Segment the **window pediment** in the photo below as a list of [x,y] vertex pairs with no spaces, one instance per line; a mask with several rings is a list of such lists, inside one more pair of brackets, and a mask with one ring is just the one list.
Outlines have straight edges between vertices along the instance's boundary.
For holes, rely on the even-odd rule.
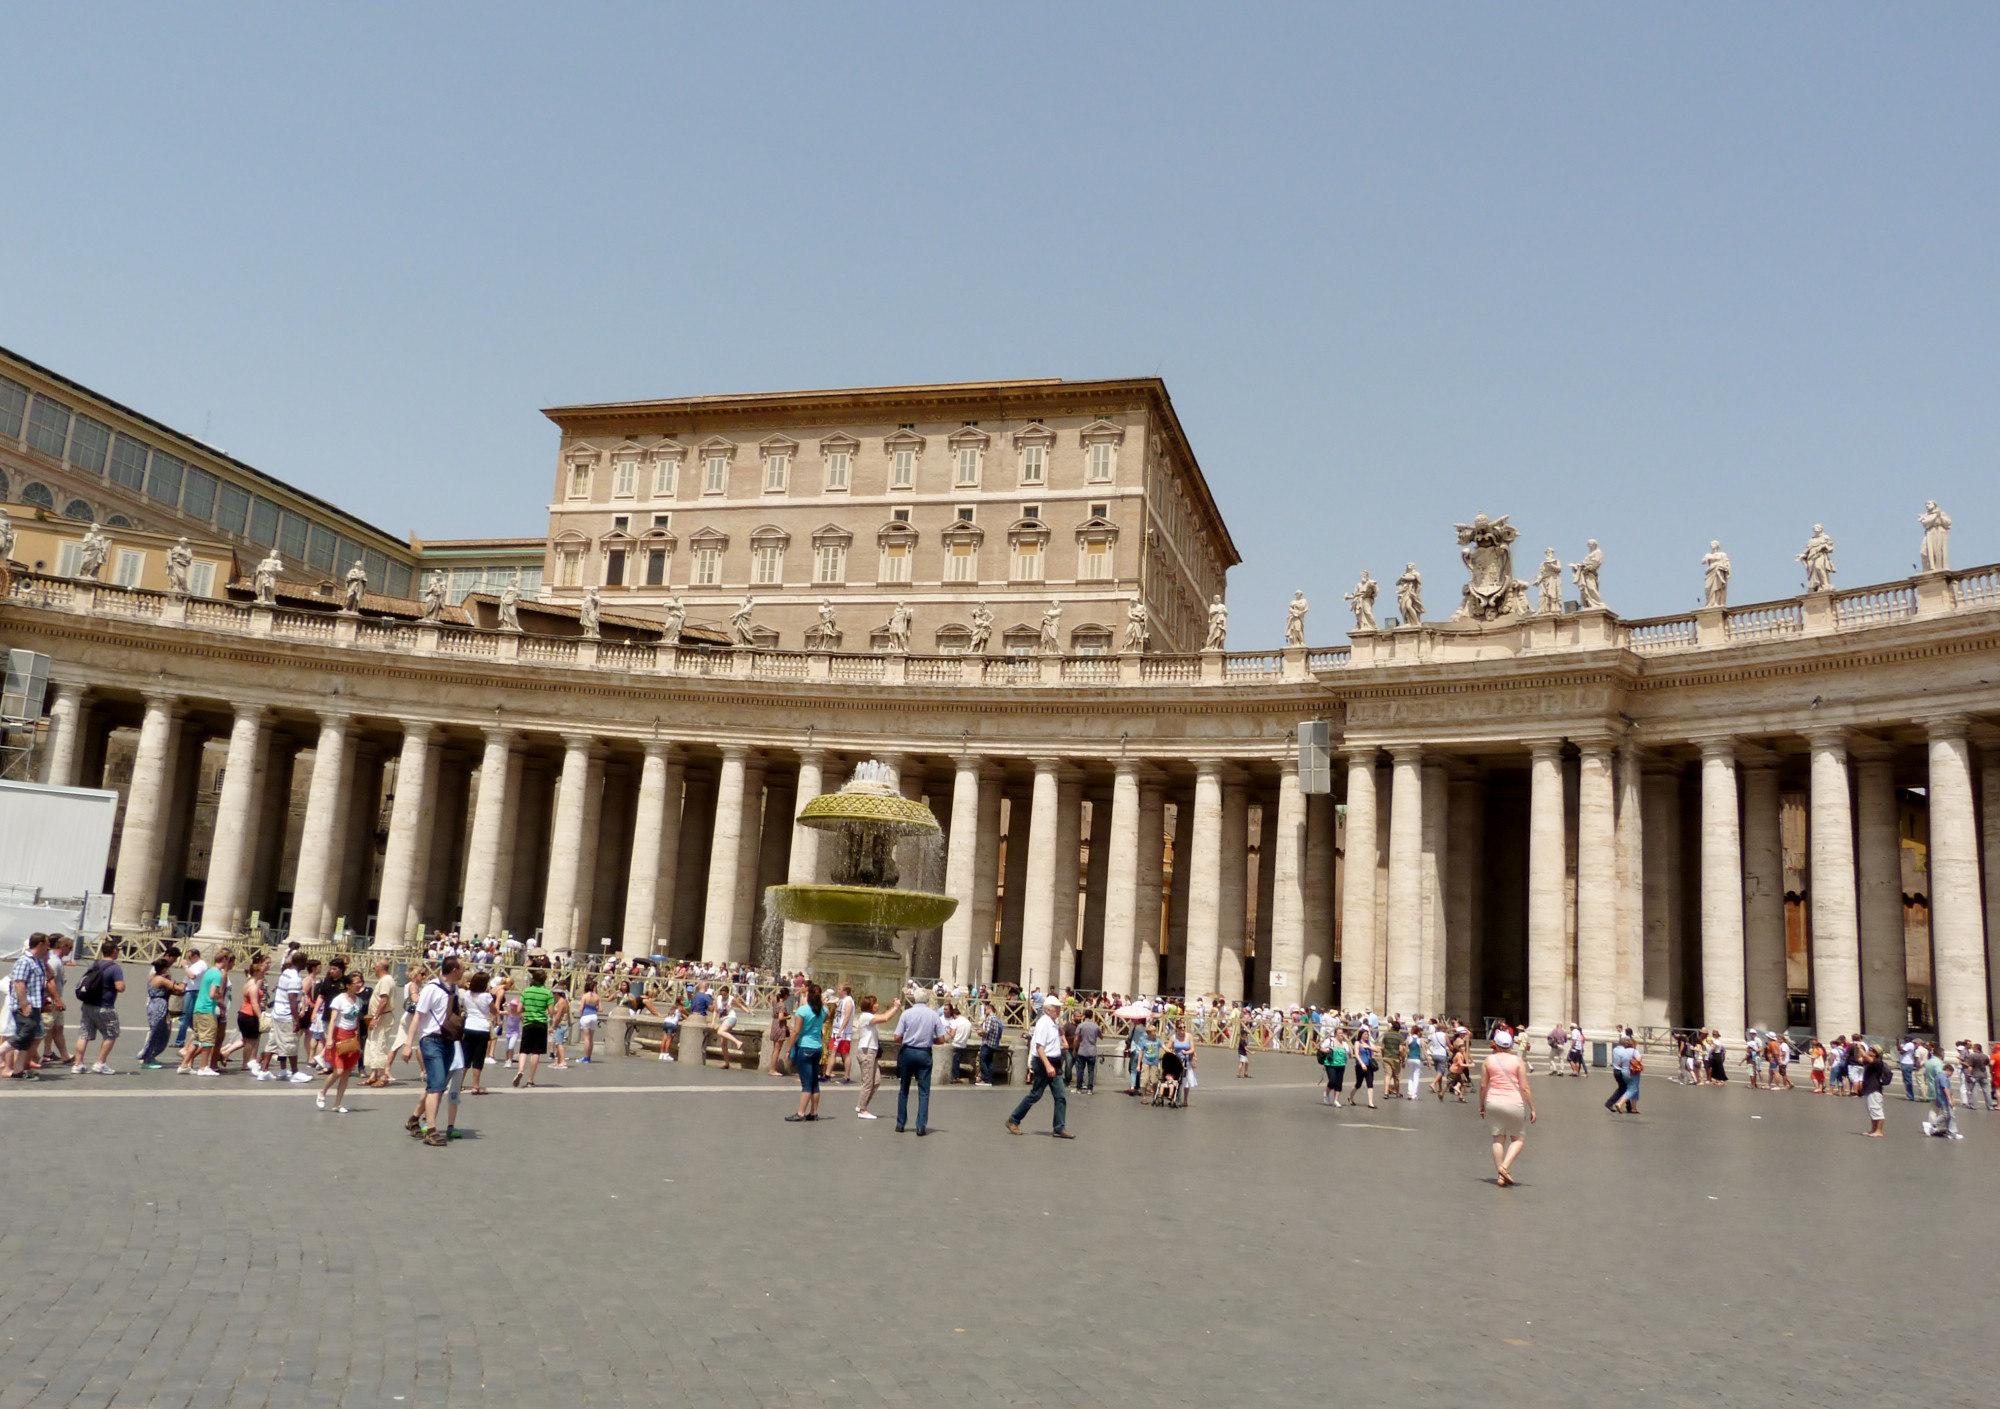
[[847,433],[837,433],[823,438],[819,441],[819,449],[822,455],[837,453],[855,454],[860,448],[860,441]]
[[666,460],[683,460],[687,453],[686,447],[673,440],[663,440],[656,443],[645,452],[647,457],[655,461]]
[[755,529],[750,536],[750,541],[753,546],[776,546],[783,547],[789,544],[791,535],[785,530],[775,525],[768,524]]
[[655,528],[644,534],[640,541],[646,548],[665,548],[671,551],[677,543],[677,539],[669,530],[662,528]]
[[926,438],[913,431],[900,429],[884,438],[884,448],[891,453],[900,450],[909,450],[921,455],[926,443]]
[[940,532],[940,540],[948,544],[957,543],[969,543],[976,546],[983,543],[984,530],[973,523],[959,519]]
[[780,433],[769,436],[759,442],[759,449],[762,456],[767,457],[777,454],[796,456],[800,445],[799,441]]
[[632,535],[626,530],[615,529],[603,535],[599,540],[601,546],[608,549],[613,548],[629,548],[635,541]]
[[696,546],[726,548],[729,538],[727,534],[711,526],[704,526],[690,535],[690,542]]
[[1083,427],[1079,432],[1079,443],[1085,446],[1102,442],[1121,444],[1125,436],[1125,428],[1100,418]]
[[1091,517],[1078,526],[1076,533],[1079,540],[1094,539],[1115,542],[1119,534],[1118,526],[1110,520],[1100,517]]
[[1031,542],[1046,543],[1050,536],[1050,530],[1044,522],[1034,519],[1019,519],[1009,526],[1007,532],[1010,543]]
[[975,426],[965,426],[953,433],[946,442],[954,450],[969,447],[983,451],[990,447],[992,437],[986,432]]
[[703,458],[722,458],[733,461],[738,447],[736,443],[720,436],[712,436],[702,441],[697,448]]
[[587,536],[572,528],[563,531],[555,535],[553,541],[556,546],[576,548],[587,546],[589,540]]
[[1042,423],[1034,423],[1026,426],[1014,433],[1013,442],[1017,450],[1031,446],[1054,447],[1057,438],[1055,432]]
[[898,520],[893,520],[879,527],[877,534],[878,543],[885,546],[892,543],[914,544],[918,540],[919,534],[909,523]]
[[812,541],[815,546],[828,545],[846,545],[851,544],[853,537],[851,532],[837,525],[828,523],[815,530],[812,535]]

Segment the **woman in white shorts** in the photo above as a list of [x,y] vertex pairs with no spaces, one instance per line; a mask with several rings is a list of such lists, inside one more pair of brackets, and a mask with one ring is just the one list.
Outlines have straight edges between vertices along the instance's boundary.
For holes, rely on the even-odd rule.
[[1497,1185],[1504,1188],[1514,1185],[1510,1170],[1524,1145],[1527,1126],[1535,1122],[1537,1117],[1528,1077],[1521,1059],[1512,1051],[1514,1035],[1504,1027],[1496,1030],[1492,1038],[1493,1051],[1482,1066],[1479,1090],[1479,1115],[1490,1122]]

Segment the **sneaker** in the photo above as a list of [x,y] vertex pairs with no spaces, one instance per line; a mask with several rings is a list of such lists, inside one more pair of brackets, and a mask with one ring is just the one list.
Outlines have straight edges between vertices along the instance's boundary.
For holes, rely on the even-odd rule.
[[72,1069],[74,1075],[81,1075],[85,1073],[86,1069],[85,1065],[78,1063]]
[[581,1065],[592,1064],[592,1058],[579,1058],[576,1064]]
[[291,1084],[310,1084],[313,1078],[305,1072],[295,1072],[290,1075],[289,1080]]
[[453,1128],[446,1130],[446,1136],[447,1140],[458,1140],[464,1138],[462,1133]]
[[221,1076],[221,1072],[215,1068],[211,1067],[207,1067],[195,1070],[194,1074],[198,1077],[208,1077],[212,1078]]
[[339,1115],[344,1115],[350,1113],[350,1109],[342,1105],[335,1108],[335,1113]]
[[869,1120],[875,1120],[880,1118],[872,1112],[860,1111],[856,1112],[858,1118]]
[[107,1076],[116,1074],[115,1070],[106,1063],[99,1063],[91,1066],[90,1071],[95,1074]]
[[162,1063],[154,1062],[141,1063],[142,1069],[147,1070],[159,1070],[164,1068]]
[[662,1052],[659,1056],[658,1061],[665,1063],[672,1062],[673,1058],[671,1054]]
[[264,1069],[257,1072],[254,1079],[260,1082],[273,1081],[277,1079],[276,1074],[268,1069]]
[[322,1111],[326,1109],[326,1098],[324,1092],[316,1094],[316,1108]]
[[260,1074],[262,1070],[261,1064],[255,1061],[251,1061],[246,1064],[246,1069],[254,1076]]

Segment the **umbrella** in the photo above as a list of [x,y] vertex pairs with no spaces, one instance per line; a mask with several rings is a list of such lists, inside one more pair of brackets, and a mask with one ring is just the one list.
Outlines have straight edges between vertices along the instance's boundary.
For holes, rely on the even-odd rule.
[[1121,1019],[1130,1020],[1150,1020],[1154,1015],[1152,1008],[1145,1003],[1133,1002],[1115,1010],[1115,1016]]

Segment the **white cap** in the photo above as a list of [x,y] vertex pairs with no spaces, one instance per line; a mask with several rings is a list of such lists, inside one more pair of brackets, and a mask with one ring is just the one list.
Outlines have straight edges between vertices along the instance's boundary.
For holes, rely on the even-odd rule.
[[1492,1037],[1492,1046],[1505,1050],[1512,1047],[1514,1041],[1513,1034],[1504,1027],[1495,1031]]
[[1043,1007],[1054,1007],[1059,1009],[1061,1006],[1061,999],[1056,995],[1050,994],[1044,997],[1043,1002]]

